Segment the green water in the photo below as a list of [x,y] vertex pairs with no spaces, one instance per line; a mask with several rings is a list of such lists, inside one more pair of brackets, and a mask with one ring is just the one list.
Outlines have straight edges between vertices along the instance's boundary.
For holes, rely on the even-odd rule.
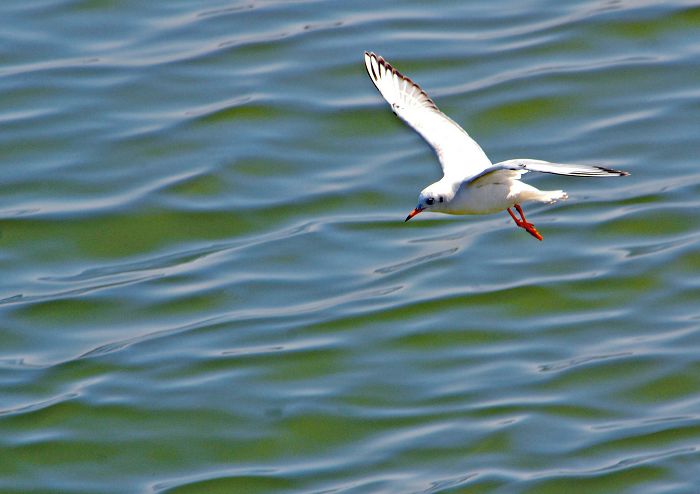
[[[697,494],[700,489],[700,173],[698,169],[700,9],[694,2],[518,1],[483,2],[207,1],[142,2],[128,1],[8,0],[0,12],[0,492],[118,493],[574,493]],[[596,164],[631,171],[630,178],[602,180],[530,175],[527,181],[543,189],[566,189],[571,199],[555,205],[526,204],[525,211],[545,238],[540,244],[514,225],[506,214],[457,218],[426,214],[404,223],[422,188],[439,178],[440,170],[429,148],[391,113],[364,73],[363,50],[378,52],[423,86],[442,109],[467,129],[494,162],[517,157]]]

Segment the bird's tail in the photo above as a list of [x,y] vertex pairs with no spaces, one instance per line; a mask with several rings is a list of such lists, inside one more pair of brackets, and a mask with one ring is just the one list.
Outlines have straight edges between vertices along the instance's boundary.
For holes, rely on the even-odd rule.
[[555,190],[553,191],[539,191],[540,193],[536,200],[547,203],[553,203],[560,200],[565,200],[568,198],[568,194],[562,190]]

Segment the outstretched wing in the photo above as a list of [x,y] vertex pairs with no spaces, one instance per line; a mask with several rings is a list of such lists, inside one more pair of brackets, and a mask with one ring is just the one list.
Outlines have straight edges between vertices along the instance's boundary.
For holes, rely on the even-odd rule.
[[530,171],[570,176],[585,177],[597,177],[628,176],[628,172],[590,165],[552,163],[540,160],[528,159],[513,159],[498,163],[487,168],[477,175],[465,182],[465,185],[470,185],[494,173],[505,170],[522,174]]
[[458,180],[462,180],[481,171],[485,168],[491,166],[491,162],[476,142],[457,124],[439,110],[435,104],[421,88],[410,79],[399,72],[380,56],[370,52],[365,52],[365,62],[367,71],[371,79],[381,94],[390,105],[394,113],[420,134],[434,149],[440,161],[444,175]]

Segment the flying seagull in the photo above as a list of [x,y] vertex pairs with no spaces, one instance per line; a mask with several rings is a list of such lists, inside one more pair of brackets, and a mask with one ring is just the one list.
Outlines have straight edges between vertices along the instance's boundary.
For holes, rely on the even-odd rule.
[[[544,239],[534,226],[526,220],[521,204],[526,201],[537,201],[549,203],[568,198],[563,190],[543,191],[520,181],[521,176],[530,171],[581,177],[600,177],[627,176],[627,172],[597,166],[554,163],[532,159],[513,159],[493,164],[478,144],[456,123],[440,111],[426,92],[409,78],[399,72],[383,58],[371,52],[365,52],[365,65],[371,80],[397,116],[420,134],[435,151],[442,167],[443,177],[420,192],[418,204],[405,220],[409,220],[422,211],[429,211],[459,215],[493,213],[506,210],[517,225],[539,240]],[[515,215],[511,208],[515,208],[520,218]]]

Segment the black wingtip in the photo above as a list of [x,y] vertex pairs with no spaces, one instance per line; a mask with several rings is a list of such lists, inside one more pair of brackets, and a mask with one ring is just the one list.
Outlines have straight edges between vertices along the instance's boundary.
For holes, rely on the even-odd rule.
[[610,175],[619,176],[629,176],[630,174],[629,172],[625,171],[608,168],[600,166],[596,166],[595,168],[605,172]]
[[601,167],[604,171],[615,174],[619,176],[629,176],[630,174],[629,172],[625,171],[612,169],[604,168]]
[[371,51],[364,51],[364,56],[367,57],[374,59],[378,60],[376,61],[383,60],[381,56],[377,55],[375,52]]

